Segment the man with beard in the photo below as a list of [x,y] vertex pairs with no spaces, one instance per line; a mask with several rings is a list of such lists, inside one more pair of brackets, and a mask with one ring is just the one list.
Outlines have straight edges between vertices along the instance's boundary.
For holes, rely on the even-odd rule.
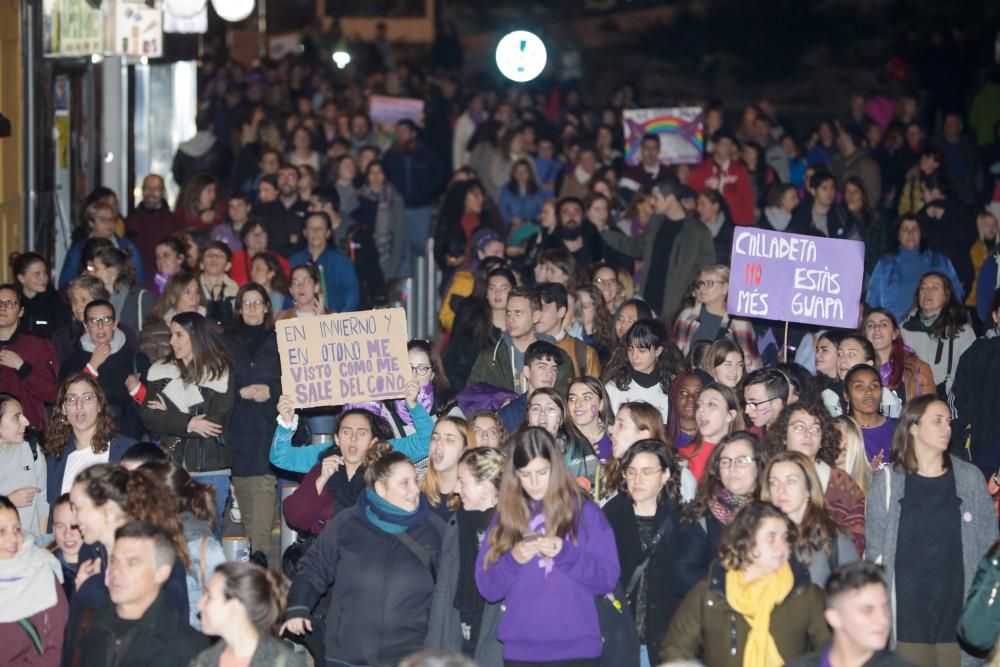
[[567,250],[576,262],[577,266],[587,266],[602,259],[604,247],[600,234],[594,224],[584,218],[584,209],[582,201],[575,197],[564,197],[557,202],[556,210],[557,224],[555,230],[542,244],[542,249],[558,248]]
[[142,181],[142,200],[129,215],[125,222],[126,230],[126,237],[134,243],[144,266],[155,267],[155,246],[165,237],[181,233],[184,229],[182,224],[171,212],[165,200],[165,187],[163,179],[160,175],[151,172]]
[[297,250],[300,244],[304,218],[308,210],[308,204],[298,196],[298,171],[294,166],[284,165],[278,169],[278,187],[279,195],[277,200],[261,204],[257,208],[257,213],[264,221],[267,229],[270,249],[287,258]]

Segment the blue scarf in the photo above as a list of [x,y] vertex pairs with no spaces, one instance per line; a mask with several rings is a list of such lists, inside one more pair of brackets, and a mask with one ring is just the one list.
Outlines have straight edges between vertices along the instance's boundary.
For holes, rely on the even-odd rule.
[[425,496],[421,494],[417,510],[407,512],[387,501],[377,494],[373,488],[369,487],[358,498],[357,505],[365,518],[377,528],[387,533],[394,535],[403,533],[410,527],[425,520],[429,511],[429,507]]

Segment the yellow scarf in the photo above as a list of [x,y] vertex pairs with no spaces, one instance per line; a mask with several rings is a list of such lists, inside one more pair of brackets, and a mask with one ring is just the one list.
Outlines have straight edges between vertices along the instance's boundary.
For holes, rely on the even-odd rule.
[[785,664],[769,631],[772,609],[786,598],[793,588],[794,580],[790,566],[786,563],[776,572],[747,582],[741,571],[726,571],[726,599],[732,609],[743,616],[750,628],[743,656],[742,667],[773,667]]

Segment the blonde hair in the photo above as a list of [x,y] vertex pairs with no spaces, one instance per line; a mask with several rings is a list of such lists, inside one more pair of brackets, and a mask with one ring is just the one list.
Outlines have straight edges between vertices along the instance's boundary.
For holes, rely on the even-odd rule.
[[722,264],[708,265],[700,270],[699,276],[703,274],[711,274],[719,278],[728,284],[730,277],[730,268]]
[[499,491],[503,472],[506,465],[506,457],[499,448],[485,447],[475,447],[464,451],[459,460],[459,465],[466,465],[476,480],[480,482],[488,481]]
[[623,303],[636,297],[636,287],[634,279],[631,273],[625,268],[619,267],[616,269],[616,276],[621,288],[620,299]]
[[872,470],[868,460],[864,444],[862,432],[856,422],[850,416],[842,415],[834,419],[834,425],[841,434],[841,442],[844,455],[844,462],[841,467],[850,475],[866,495],[871,481]]
[[[431,506],[438,507],[441,503],[441,497],[440,484],[437,473],[433,465],[429,465],[421,485],[421,489]],[[475,443],[475,436],[466,420],[459,417],[449,416],[439,418],[434,428],[443,423],[451,423],[457,430],[459,434],[463,439],[463,453],[469,446],[470,442]],[[449,509],[456,509],[460,502],[456,495],[449,500]]]

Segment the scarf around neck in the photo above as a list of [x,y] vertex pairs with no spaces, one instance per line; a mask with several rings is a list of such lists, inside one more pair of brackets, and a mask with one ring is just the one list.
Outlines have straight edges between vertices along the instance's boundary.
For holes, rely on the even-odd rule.
[[[125,346],[126,342],[125,334],[121,330],[116,327],[114,331],[110,342],[111,350],[111,355],[115,354]],[[84,351],[92,353],[95,349],[96,345],[89,333],[84,333],[80,340],[81,347]]]
[[[428,414],[432,414],[435,400],[433,383],[421,386],[418,394],[417,403],[423,406]],[[395,413],[403,423],[408,426],[413,424],[412,418],[406,406],[404,399],[398,399],[393,402]]]
[[419,503],[416,510],[408,512],[396,506],[379,496],[372,487],[367,487],[358,498],[357,504],[363,516],[375,527],[391,535],[397,535],[405,532],[412,526],[426,520],[429,508],[426,498],[422,493],[420,496]]
[[742,496],[736,496],[723,487],[715,496],[707,501],[708,508],[719,522],[725,525],[729,525],[736,511],[752,500],[752,495]]
[[13,558],[0,561],[0,599],[4,600],[4,604],[0,607],[0,623],[14,623],[22,619],[26,619],[57,604],[58,599],[56,588],[63,580],[62,568],[57,558],[46,550],[36,546],[31,536],[26,536],[21,548]]
[[327,482],[327,488],[334,499],[334,512],[354,506],[366,489],[365,472],[365,466],[359,467],[352,478],[347,477],[346,465],[341,465]]
[[743,616],[750,629],[746,640],[742,663],[743,667],[767,667],[784,664],[770,631],[770,622],[773,609],[787,597],[794,585],[794,578],[788,562],[776,571],[748,582],[741,571],[735,570],[727,571],[725,584],[726,600],[732,609]]
[[494,513],[493,509],[482,511],[467,510],[460,506],[457,512],[457,518],[459,553],[459,567],[458,584],[453,606],[459,611],[463,623],[471,624],[479,615],[484,606],[484,601],[478,590],[475,580],[476,560],[488,525]]

